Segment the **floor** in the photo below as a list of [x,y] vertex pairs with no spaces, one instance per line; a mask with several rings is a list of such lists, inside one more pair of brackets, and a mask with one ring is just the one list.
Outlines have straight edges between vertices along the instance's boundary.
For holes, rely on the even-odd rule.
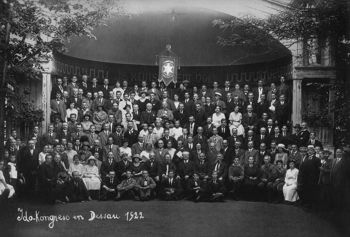
[[[94,201],[82,203],[50,205],[36,204],[25,202],[13,201],[5,205],[1,203],[0,216],[0,236],[36,237],[43,236],[47,237],[56,236],[70,237],[75,236],[93,237],[124,236],[130,237],[135,236],[178,236],[182,237],[191,236],[226,236],[243,237],[247,236],[286,237],[330,237],[345,236],[332,224],[328,221],[311,212],[306,212],[298,207],[281,204],[272,204],[257,202],[233,201],[227,201],[223,203],[195,203],[187,201],[167,202],[157,200],[146,202],[124,201],[116,202],[112,201],[102,202]],[[52,223],[49,218],[62,218]],[[22,219],[22,214],[28,218]],[[56,215],[64,215],[60,217]]]

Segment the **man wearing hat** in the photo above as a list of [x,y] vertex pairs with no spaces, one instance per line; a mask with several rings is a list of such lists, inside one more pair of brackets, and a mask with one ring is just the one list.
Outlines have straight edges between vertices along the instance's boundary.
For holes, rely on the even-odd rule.
[[226,105],[224,101],[222,99],[221,101],[222,95],[223,94],[219,91],[216,91],[214,95],[215,100],[214,102],[216,106],[220,106],[220,109],[221,107],[223,113],[226,113]]

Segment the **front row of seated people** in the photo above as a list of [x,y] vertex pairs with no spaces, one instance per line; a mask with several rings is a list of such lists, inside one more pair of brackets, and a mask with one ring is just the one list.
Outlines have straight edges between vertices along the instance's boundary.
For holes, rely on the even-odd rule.
[[[221,154],[217,154],[217,159],[210,169],[204,154],[199,157],[199,163],[193,164],[185,150],[183,161],[176,167],[168,155],[164,164],[159,163],[153,159],[155,154],[150,154],[151,159],[146,162],[142,162],[140,156],[136,153],[132,158],[132,162],[129,161],[130,157],[126,154],[122,156],[122,161],[116,162],[112,159],[108,159],[101,164],[93,155],[88,158],[85,165],[81,164],[78,155],[74,157],[72,164],[67,171],[59,154],[46,154],[44,163],[39,166],[39,189],[42,195],[50,202],[62,203],[67,202],[78,202],[92,200],[114,200],[129,199],[145,201],[158,197],[163,200],[177,200],[184,199],[195,201],[222,201],[228,196],[236,200],[243,198],[247,200],[266,200],[272,202],[279,202],[284,195],[285,201],[294,202],[298,200],[297,185],[298,170],[295,166],[295,160],[289,160],[289,169],[285,170],[282,160],[278,160],[275,164],[271,164],[269,155],[264,156],[264,163],[259,169],[255,163],[253,157],[249,157],[246,165],[242,166],[238,157],[234,158],[234,162],[230,167],[226,167]],[[10,196],[14,195],[14,188],[5,181],[2,171],[0,171],[0,192]],[[4,163],[0,161],[0,170],[2,170]]]

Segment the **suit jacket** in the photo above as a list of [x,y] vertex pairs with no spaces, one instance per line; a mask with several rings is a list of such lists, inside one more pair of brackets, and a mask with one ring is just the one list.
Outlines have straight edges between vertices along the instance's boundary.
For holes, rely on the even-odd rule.
[[72,84],[74,83],[69,83],[67,87],[67,89],[69,97],[73,95],[74,88],[75,89],[79,89],[79,87],[78,83]]
[[115,160],[117,162],[121,161],[120,160],[120,151],[118,146],[113,144],[114,145],[110,145],[106,144],[104,147],[104,155],[105,153],[104,157],[107,157],[107,154],[110,152],[112,152]]
[[93,100],[91,107],[92,111],[96,111],[98,106],[102,106],[104,109],[105,107],[106,102],[107,102],[105,98],[104,99],[103,97],[101,102],[100,98],[97,98]]
[[239,136],[235,136],[237,137],[231,136],[230,136],[227,138],[228,142],[228,146],[233,149],[236,141],[237,141],[241,142],[242,146],[244,142],[244,139],[242,135]]
[[303,185],[315,185],[318,183],[319,175],[319,167],[321,166],[320,159],[316,158],[316,156],[311,156],[313,157],[306,157],[304,161],[301,163],[299,171],[298,182],[299,183]]
[[112,180],[110,177],[103,176],[102,181],[102,185],[100,186],[105,186],[111,189],[117,190],[117,186],[119,182],[118,178],[117,177],[116,175]]
[[322,150],[323,148],[322,143],[318,140],[311,141],[310,138],[307,144],[308,145],[313,145],[314,147],[319,146]]
[[213,135],[212,130],[213,132],[214,125],[212,124],[209,125],[207,124],[203,126],[203,135],[207,137],[208,138],[209,138]]
[[101,131],[98,136],[99,136],[100,140],[100,144],[103,148],[107,143],[108,139],[108,137],[110,137],[112,133],[108,131],[108,136],[105,131]]
[[129,144],[133,144],[137,142],[138,140],[138,136],[139,132],[138,131],[133,129],[132,131],[129,130],[125,131],[124,135],[124,139],[127,140],[128,140]]
[[119,176],[119,180],[123,179],[122,178],[122,175],[127,171],[131,169],[131,167],[132,163],[128,161],[126,161],[126,165],[123,160],[118,162],[117,163],[116,167],[118,178]]
[[208,118],[206,117],[211,117],[213,114],[215,110],[215,105],[213,104],[207,105],[209,104],[206,104],[202,107],[204,107],[205,117]]
[[144,167],[148,172],[150,177],[154,178],[155,177],[159,175],[160,171],[160,164],[159,162],[155,160],[151,161],[152,160],[148,160],[144,163]]
[[75,185],[75,181],[72,179],[67,183],[67,195],[71,200],[73,196],[77,197],[75,196],[81,197],[85,200],[87,200],[89,196],[88,190],[87,189],[82,179],[79,178],[77,181],[77,185]]
[[120,134],[119,134],[115,132],[110,135],[113,137],[114,144],[119,146],[120,147],[121,147],[124,140],[124,135],[122,131]]
[[149,112],[145,111],[144,110],[141,114],[140,119],[141,124],[146,123],[149,125],[154,123],[156,118],[156,115],[154,111]]
[[164,175],[167,176],[169,171],[172,170],[173,170],[175,175],[176,175],[178,170],[177,169],[176,165],[172,162],[171,163],[167,163],[163,162],[164,163],[158,162],[159,163],[158,176],[161,177]]
[[52,99],[50,103],[50,106],[52,114],[59,116],[59,118],[62,120],[60,121],[65,121],[66,115],[66,106],[64,102],[61,100],[58,105],[58,103],[56,99]]
[[219,163],[215,162],[213,165],[211,169],[211,174],[213,171],[217,171],[218,177],[219,178],[223,178],[224,180],[227,176],[227,173],[228,171],[226,163],[223,161],[222,161],[219,166],[218,170],[216,170],[217,164]]
[[206,120],[205,111],[203,109],[197,110],[196,109],[192,111],[195,111],[193,112],[196,123],[200,126],[206,125],[205,124]]
[[105,85],[104,85],[100,87],[100,89],[103,93],[103,96],[106,100],[109,96],[109,91],[113,90],[114,89],[110,86],[107,86],[107,90],[105,87]]
[[201,147],[203,151],[207,150],[207,146],[208,146],[207,142],[208,138],[206,136],[197,134],[197,136],[196,134],[193,138],[193,142],[195,145],[199,143],[200,145],[201,143]]
[[175,120],[179,120],[180,121],[180,125],[183,126],[187,123],[188,119],[188,115],[189,116],[186,112],[186,111],[179,112],[181,111],[177,110],[174,113],[174,118]]
[[74,102],[75,104],[75,108],[81,108],[82,106],[82,99],[81,99],[77,97],[70,97],[69,100],[68,104],[69,102],[69,104]]
[[229,136],[230,138],[230,130],[228,126],[225,126],[225,130],[223,133],[223,127],[222,125],[218,127],[218,135],[222,137],[224,140],[228,138]]
[[194,115],[195,109],[195,105],[193,101],[194,100],[189,99],[189,100],[187,103],[185,99],[183,103],[184,105],[184,111],[189,115]]
[[101,177],[103,178],[106,177],[107,173],[108,175],[110,171],[114,171],[117,172],[117,162],[114,160],[113,159],[111,163],[107,160],[105,161],[103,161],[100,168]]
[[145,151],[145,143],[141,143],[143,144],[141,146],[139,142],[135,142],[137,143],[132,144],[131,149],[133,155],[136,154],[140,154],[144,149]]
[[28,146],[24,146],[21,150],[18,151],[18,156],[17,167],[18,173],[23,173],[24,175],[32,173],[37,171],[39,164],[39,150],[34,148],[33,155],[30,152],[30,150]]
[[194,171],[199,174],[200,178],[205,178],[203,177],[208,176],[212,175],[210,173],[210,168],[211,168],[209,163],[210,162],[206,161],[201,162],[200,160],[196,159],[194,162]]
[[163,179],[161,183],[161,187],[163,191],[164,192],[169,189],[175,189],[175,194],[177,194],[182,190],[181,183],[179,179],[173,178],[172,184],[170,184],[169,179],[170,178],[167,178]]
[[186,164],[183,160],[182,163],[181,161],[178,167],[178,175],[182,178],[183,178],[187,175],[191,177],[193,175],[194,171],[194,166],[193,162],[189,161]]
[[152,110],[156,112],[157,111],[161,108],[161,102],[158,100],[152,100],[154,101],[150,100],[150,102],[152,105]]
[[57,84],[56,84],[54,85],[53,86],[51,91],[51,95],[50,99],[54,99],[56,98],[56,94],[59,93],[62,95],[61,98],[63,95],[63,93],[65,89],[62,85],[62,87],[61,90]]

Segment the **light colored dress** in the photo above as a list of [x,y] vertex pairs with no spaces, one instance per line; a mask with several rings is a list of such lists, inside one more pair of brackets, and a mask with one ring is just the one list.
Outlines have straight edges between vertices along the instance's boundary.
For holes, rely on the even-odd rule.
[[94,165],[94,166],[87,165],[84,167],[83,174],[83,180],[86,186],[87,190],[100,190],[101,182],[98,170],[98,167]]
[[283,192],[285,200],[290,202],[294,202],[298,200],[299,198],[297,191],[297,181],[299,170],[296,168],[292,168],[294,169],[289,169],[286,171],[285,182],[285,183],[283,187]]
[[226,119],[225,114],[221,112],[219,114],[215,113],[212,116],[212,123],[216,128],[220,126],[221,125],[221,121],[222,119]]
[[237,128],[240,124],[241,126],[242,114],[239,112],[231,112],[229,116],[229,120],[233,126],[234,125]]
[[76,171],[81,175],[82,175],[84,171],[84,167],[81,163],[77,164],[72,163],[69,166],[69,168],[68,172],[71,176],[72,174],[72,173]]
[[[4,178],[3,172],[4,171],[0,170],[0,194],[1,196],[4,191],[5,191],[5,187],[4,183],[6,183],[5,176]],[[8,199],[9,198],[13,197],[14,193],[15,195],[15,190],[13,186],[8,184],[7,185],[8,187],[10,192],[9,193]]]

